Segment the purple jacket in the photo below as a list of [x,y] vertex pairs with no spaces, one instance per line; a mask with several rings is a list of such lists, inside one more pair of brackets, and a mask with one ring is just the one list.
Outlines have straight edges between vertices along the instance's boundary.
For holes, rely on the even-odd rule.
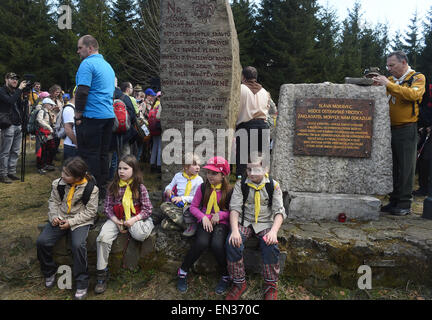
[[[201,187],[198,187],[192,202],[190,206],[190,211],[197,219],[199,224],[201,222],[204,216],[206,216],[205,211],[206,213],[206,205],[208,204],[203,204],[203,206],[201,210],[200,207],[201,201],[203,196],[201,192]],[[230,211],[224,211],[220,210],[219,213],[220,222],[229,226],[230,224],[229,219]],[[220,190],[217,190],[217,200],[219,203],[222,194]],[[207,216],[211,221],[211,215],[207,215]],[[229,208],[229,203],[225,206]],[[212,207],[212,213],[214,213],[214,209]]]

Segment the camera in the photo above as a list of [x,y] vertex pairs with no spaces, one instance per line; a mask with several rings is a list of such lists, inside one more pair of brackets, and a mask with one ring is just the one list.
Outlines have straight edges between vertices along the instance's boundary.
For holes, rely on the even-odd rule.
[[24,79],[26,82],[26,86],[23,90],[24,93],[30,92],[34,84],[35,76],[34,74],[26,74],[24,75]]

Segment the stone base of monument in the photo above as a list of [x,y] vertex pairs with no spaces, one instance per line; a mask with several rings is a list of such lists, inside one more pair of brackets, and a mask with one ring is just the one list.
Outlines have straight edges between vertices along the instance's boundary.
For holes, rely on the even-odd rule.
[[321,220],[336,221],[340,213],[345,213],[347,220],[361,220],[365,221],[374,220],[378,220],[380,211],[381,201],[374,197],[362,195],[337,194],[315,193],[292,192],[290,194],[291,200],[289,204],[289,218],[307,221],[319,221]]
[[[160,225],[156,225],[149,238],[143,242],[139,242],[130,237],[128,240],[128,234],[119,234],[112,246],[109,261],[109,266],[110,272],[115,274],[123,268],[131,270],[135,270],[139,267],[144,270],[160,270],[175,275],[183,260],[187,252],[193,243],[194,239],[188,239],[181,236],[181,232],[177,231],[163,230]],[[259,243],[257,239],[251,239],[245,244],[244,259],[246,272],[251,273],[261,273],[261,253],[259,249]],[[89,231],[87,242],[87,247],[89,272],[94,275],[97,258],[96,251],[96,239],[105,221],[106,220],[102,219]],[[70,247],[70,236],[64,236],[56,244],[53,250],[54,260],[59,265],[73,265]],[[192,271],[201,274],[218,273],[217,263],[211,252],[207,250],[192,267]],[[281,271],[283,271],[286,258],[286,253],[281,251],[280,260]],[[42,224],[37,227],[41,232],[45,224]]]

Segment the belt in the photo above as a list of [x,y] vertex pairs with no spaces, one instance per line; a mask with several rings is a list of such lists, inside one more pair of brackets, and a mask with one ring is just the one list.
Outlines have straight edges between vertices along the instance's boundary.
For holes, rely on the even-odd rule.
[[408,127],[413,125],[417,123],[415,122],[410,122],[412,123],[407,123],[399,125],[391,126],[391,129],[398,129]]

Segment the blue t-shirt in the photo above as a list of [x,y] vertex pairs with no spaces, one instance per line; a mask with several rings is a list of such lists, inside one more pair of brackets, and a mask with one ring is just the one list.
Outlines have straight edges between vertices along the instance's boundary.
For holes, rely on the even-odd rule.
[[101,54],[93,54],[83,60],[80,65],[76,75],[76,86],[83,85],[90,87],[89,93],[83,116],[87,118],[105,119],[114,118],[115,116],[113,109],[113,95],[115,88],[115,75],[114,71],[108,62],[106,62]]

